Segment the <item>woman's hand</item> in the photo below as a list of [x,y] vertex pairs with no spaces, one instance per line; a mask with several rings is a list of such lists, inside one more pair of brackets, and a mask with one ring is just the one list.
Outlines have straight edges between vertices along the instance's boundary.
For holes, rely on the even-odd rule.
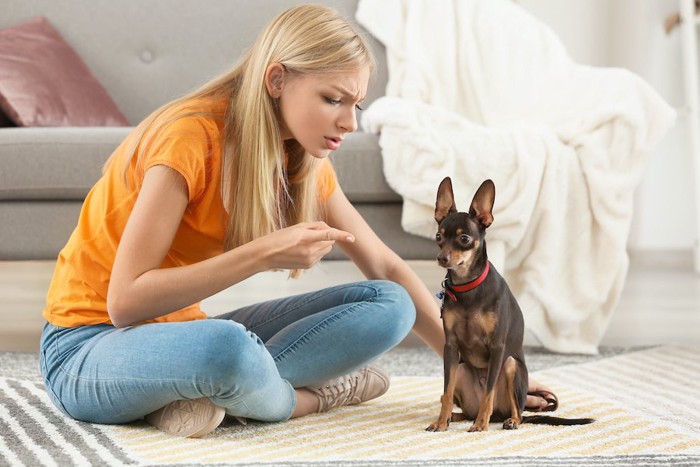
[[283,269],[308,269],[312,267],[324,256],[330,252],[336,241],[351,243],[356,240],[351,233],[330,227],[324,222],[320,222],[302,223],[276,231],[256,240],[263,247],[266,269],[274,270]]

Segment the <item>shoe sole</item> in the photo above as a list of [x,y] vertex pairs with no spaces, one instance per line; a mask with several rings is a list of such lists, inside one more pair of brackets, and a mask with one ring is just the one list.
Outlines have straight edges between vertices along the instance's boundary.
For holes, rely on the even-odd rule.
[[183,437],[198,438],[206,435],[218,427],[225,416],[225,409],[214,404],[207,398],[175,401],[145,417],[147,422],[159,429],[174,436]]

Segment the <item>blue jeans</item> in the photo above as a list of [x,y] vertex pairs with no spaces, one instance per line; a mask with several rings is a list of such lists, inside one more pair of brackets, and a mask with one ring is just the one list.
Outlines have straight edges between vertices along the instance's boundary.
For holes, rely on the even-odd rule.
[[290,417],[297,403],[294,389],[352,372],[399,343],[411,329],[415,319],[415,308],[405,289],[390,281],[363,281],[249,306],[210,319],[172,323],[153,323],[119,329],[109,325],[92,325],[65,329],[47,323],[42,334],[40,364],[48,393],[58,408],[75,419],[96,423],[123,423],[136,420],[175,400],[208,397],[229,414],[264,421],[282,421]]

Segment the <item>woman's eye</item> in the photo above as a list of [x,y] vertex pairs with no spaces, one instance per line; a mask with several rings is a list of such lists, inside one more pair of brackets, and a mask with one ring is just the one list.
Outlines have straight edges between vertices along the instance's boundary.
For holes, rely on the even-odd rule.
[[[344,102],[340,99],[336,99],[329,97],[324,97],[324,98],[329,104],[336,105],[340,105]],[[357,103],[354,107],[358,110],[362,111],[364,108],[358,104]]]

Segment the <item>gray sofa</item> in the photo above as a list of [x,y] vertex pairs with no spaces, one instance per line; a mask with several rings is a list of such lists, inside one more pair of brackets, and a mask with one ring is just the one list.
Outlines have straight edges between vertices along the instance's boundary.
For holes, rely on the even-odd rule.
[[[270,0],[217,0],[205,3],[194,0],[80,0],[16,2],[1,0],[0,28],[13,25],[36,16],[45,16],[83,59],[133,126],[160,105],[194,88],[228,68],[252,42],[262,27],[279,11],[302,2]],[[66,127],[60,128],[0,128],[0,260],[55,259],[75,225],[84,196],[99,177],[102,164],[129,131],[128,127]],[[389,188],[383,176],[381,155],[377,137],[360,131],[348,137],[342,148],[333,157],[341,185],[351,201],[385,242],[405,259],[433,259],[435,254],[434,242],[402,232],[400,224],[401,198]],[[380,65],[376,79],[371,85],[367,105],[383,93],[387,77],[385,53],[380,43],[370,38]],[[322,2],[338,9],[353,19],[358,0],[339,0]],[[337,250],[329,258],[343,257]]]

